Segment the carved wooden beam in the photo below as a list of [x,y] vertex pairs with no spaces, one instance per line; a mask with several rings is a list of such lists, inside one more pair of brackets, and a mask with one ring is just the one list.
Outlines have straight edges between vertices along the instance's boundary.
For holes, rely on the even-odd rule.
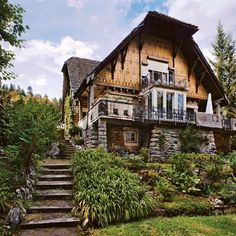
[[117,62],[119,54],[118,56],[117,54],[116,58],[114,58],[111,62],[111,77],[113,81],[114,79],[114,75],[115,69]]
[[172,56],[173,60],[173,67],[175,67],[175,59],[177,55],[177,54],[182,46],[186,37],[187,33],[185,33],[181,39],[179,43],[175,43],[177,42],[173,41],[173,52]]
[[190,81],[190,78],[198,63],[200,59],[199,56],[194,62],[193,64],[188,67],[188,81]]
[[124,48],[125,49],[121,51],[121,67],[123,71],[124,68],[124,64],[128,49],[128,45]]
[[207,71],[204,71],[204,73],[203,71],[199,80],[196,80],[196,93],[198,93],[198,90],[199,86],[202,82],[202,81],[206,75],[207,73]]

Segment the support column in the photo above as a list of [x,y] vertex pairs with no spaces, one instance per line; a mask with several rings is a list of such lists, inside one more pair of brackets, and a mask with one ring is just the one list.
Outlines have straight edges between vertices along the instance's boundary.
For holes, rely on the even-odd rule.
[[216,105],[216,114],[219,115],[220,115],[220,104],[218,102]]
[[99,119],[98,122],[98,140],[99,146],[103,147],[106,151],[107,149],[107,121],[103,119]]

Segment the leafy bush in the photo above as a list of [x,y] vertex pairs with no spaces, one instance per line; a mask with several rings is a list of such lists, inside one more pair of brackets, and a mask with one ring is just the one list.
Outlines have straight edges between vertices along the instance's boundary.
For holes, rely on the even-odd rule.
[[232,152],[228,157],[229,157],[229,163],[231,168],[232,168],[234,176],[236,177],[236,151]]
[[236,206],[236,179],[232,179],[234,180],[229,180],[223,187],[222,191],[220,193],[221,198],[223,199],[225,203],[231,205]]
[[182,152],[190,153],[193,152],[198,152],[200,147],[205,140],[205,138],[201,132],[191,127],[187,127],[187,128],[180,131],[179,136],[180,141],[181,145],[181,148]]
[[145,188],[141,183],[137,176],[133,174],[126,169],[122,167],[123,164],[120,158],[108,153],[101,149],[91,150],[88,149],[79,151],[75,154],[73,162],[74,186],[74,190],[75,194],[74,199],[77,206],[73,209],[73,213],[80,216],[84,220],[89,220],[90,224],[97,226],[105,226],[112,222],[128,221],[129,220],[139,218],[146,216],[151,212],[155,205],[154,200],[150,193],[146,193]]
[[160,193],[163,198],[163,201],[172,201],[174,196],[176,192],[176,188],[175,187],[171,182],[164,178],[160,178],[162,179],[158,179],[160,180],[156,182],[156,191]]
[[180,154],[173,155],[171,160],[172,162],[172,169],[169,173],[169,177],[171,182],[177,186],[180,191],[188,193],[196,193],[200,191],[207,192],[211,186],[215,187],[214,185],[221,181],[228,178],[228,173],[224,172],[225,160],[221,156],[205,154],[191,154],[184,153]]
[[149,153],[149,149],[144,147],[143,147],[139,150],[139,154],[143,159],[146,163],[148,161]]
[[69,130],[69,135],[73,137],[74,137],[81,134],[82,130],[79,126],[76,126],[74,125],[70,127]]
[[234,135],[231,140],[231,150],[235,150],[236,152],[236,135]]
[[72,140],[74,141],[76,145],[84,145],[84,139],[80,137],[76,137]]
[[124,162],[126,167],[131,170],[137,170],[144,169],[146,165],[142,156],[134,155],[130,155],[126,157]]
[[199,197],[194,197],[186,196],[187,195],[175,198],[175,201],[171,202],[165,202],[161,205],[165,212],[167,216],[187,215],[189,216],[204,215],[208,215],[212,213],[214,209],[213,205],[209,202],[208,201],[207,199]]
[[7,106],[6,110],[7,112],[7,117],[8,117],[6,121],[7,125],[6,131],[7,145],[13,145],[17,146],[19,152],[18,159],[18,164],[25,167],[24,172],[27,173],[31,162],[35,155],[39,155],[46,151],[56,135],[56,127],[58,122],[59,116],[58,110],[51,104],[46,101],[42,100],[38,100],[34,98],[30,98],[27,102],[22,99],[17,101]]

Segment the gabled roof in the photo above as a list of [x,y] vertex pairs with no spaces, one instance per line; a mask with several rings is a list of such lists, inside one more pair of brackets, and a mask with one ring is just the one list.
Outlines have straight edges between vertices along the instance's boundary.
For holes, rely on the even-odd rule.
[[65,72],[67,70],[70,80],[69,78],[70,87],[73,93],[75,93],[79,88],[81,84],[86,77],[88,75],[97,67],[100,62],[98,61],[82,58],[76,57],[72,57],[66,61],[63,66],[62,71],[63,72]]
[[118,56],[121,51],[125,49],[134,38],[142,34],[151,36],[156,37],[161,37],[171,41],[174,43],[181,44],[183,43],[184,47],[181,48],[188,61],[192,62],[197,59],[201,61],[196,69],[197,73],[201,74],[204,70],[208,72],[206,78],[203,82],[208,88],[211,88],[213,97],[215,99],[222,98],[222,96],[227,104],[227,99],[224,93],[223,89],[212,70],[209,64],[200,50],[193,38],[192,35],[198,31],[198,27],[194,25],[187,23],[157,12],[155,11],[149,11],[142,22],[135,28],[131,32],[105,59],[92,70],[91,70],[89,75],[83,80],[75,95],[80,93],[82,89],[85,89],[90,80],[95,76],[113,60]]

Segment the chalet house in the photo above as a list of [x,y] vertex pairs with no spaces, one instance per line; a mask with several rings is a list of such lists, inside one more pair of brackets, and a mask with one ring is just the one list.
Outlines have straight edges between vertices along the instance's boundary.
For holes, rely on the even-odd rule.
[[73,57],[66,61],[62,69],[64,77],[63,94],[63,102],[71,92],[75,103],[73,110],[74,114],[74,123],[82,128],[86,146],[93,147],[99,145],[107,149],[119,146],[130,152],[136,152],[142,147],[148,147],[151,159],[160,158],[164,155],[159,142],[160,135],[165,136],[165,155],[167,156],[180,151],[179,131],[190,125],[202,131],[205,135],[207,140],[201,148],[201,152],[211,153],[227,150],[231,135],[236,131],[236,119],[224,119],[220,113],[220,107],[227,105],[228,101],[221,86],[192,36],[198,31],[198,27],[175,19],[157,12],[148,12],[145,18],[102,62]]

